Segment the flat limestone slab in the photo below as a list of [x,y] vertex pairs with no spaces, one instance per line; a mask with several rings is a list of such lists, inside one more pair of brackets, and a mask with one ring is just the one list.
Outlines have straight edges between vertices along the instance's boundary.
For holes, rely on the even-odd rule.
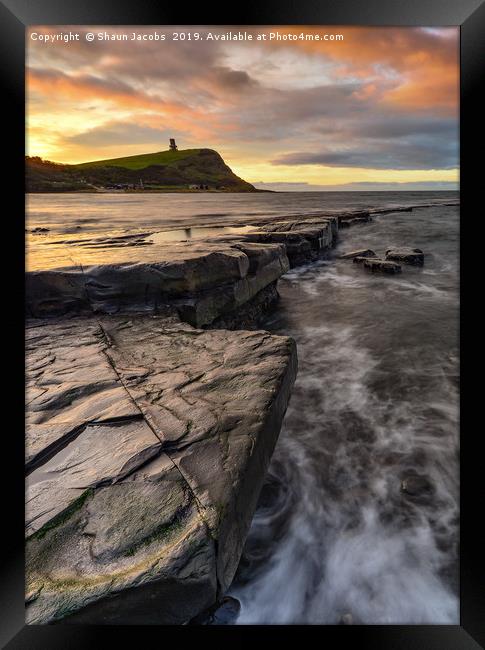
[[310,216],[283,220],[270,220],[250,227],[243,233],[229,233],[192,241],[165,241],[147,233],[62,236],[50,236],[39,242],[34,237],[26,281],[27,312],[30,317],[39,318],[76,313],[124,313],[151,312],[171,306],[176,308],[182,320],[196,327],[206,326],[217,320],[230,322],[235,312],[262,292],[270,293],[277,280],[292,267],[311,261],[333,245],[338,235],[338,218],[329,216]]
[[291,268],[310,261],[332,246],[338,235],[338,222],[336,218],[314,217],[316,218],[305,218],[275,221],[265,224],[260,224],[259,232],[245,234],[244,238],[249,241],[265,243],[279,243],[285,246]]
[[[49,440],[28,479],[29,490],[26,556],[27,592],[27,622],[45,623],[68,617],[71,622],[108,623],[184,623],[214,603],[232,581],[296,375],[296,349],[293,340],[259,331],[198,330],[178,320],[147,315],[133,318],[106,316],[40,323],[28,331],[43,350],[26,369],[36,399],[32,425],[45,427]],[[63,390],[63,377],[69,386],[81,386],[98,373],[101,380],[92,387],[89,407],[79,403],[77,391]],[[55,385],[55,399],[41,392],[48,383],[47,359],[62,359],[50,376]],[[103,395],[108,386],[120,389],[119,415],[114,401],[106,404]],[[64,441],[66,423],[83,421],[81,431]],[[96,398],[101,413],[110,417],[102,422],[96,413]],[[42,449],[41,430],[37,429],[36,449]],[[57,447],[51,444],[57,435],[61,439]]]
[[90,423],[110,421],[116,418],[139,417],[139,410],[122,386],[104,351],[106,344],[98,323],[88,319],[81,328],[78,321],[67,320],[62,322],[39,321],[30,325],[26,331],[26,464],[29,468],[37,463],[44,455]]
[[331,230],[333,239],[337,239],[340,217],[329,214],[319,214],[315,215],[302,215],[284,218],[278,217],[267,217],[264,221],[260,221],[254,224],[260,229],[270,232],[282,231],[287,232],[292,230],[296,231],[314,227],[326,229],[329,224]]
[[28,536],[39,530],[70,506],[74,498],[79,497],[79,490],[83,491],[91,487],[117,482],[150,459],[160,453],[161,443],[147,424],[143,421],[121,421],[117,423],[87,426],[76,438],[44,464],[27,476],[26,483],[26,532]]
[[182,242],[142,247],[125,245],[119,248],[99,248],[74,251],[71,264],[54,268],[28,271],[26,278],[27,314],[34,318],[73,313],[87,313],[152,312],[170,305],[175,306],[184,320],[197,327],[209,324],[220,316],[234,311],[289,270],[289,263],[285,247],[277,243],[252,243],[244,240],[228,242],[222,240],[192,243]]

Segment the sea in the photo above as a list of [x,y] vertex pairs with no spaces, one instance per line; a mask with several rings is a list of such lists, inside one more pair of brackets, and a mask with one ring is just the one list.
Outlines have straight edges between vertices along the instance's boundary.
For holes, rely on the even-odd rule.
[[[326,258],[289,271],[277,284],[281,299],[260,325],[272,333],[292,336],[297,342],[299,365],[298,376],[230,594],[241,602],[238,624],[459,624],[458,540],[459,530],[459,198],[458,192],[287,192],[244,194],[28,194],[26,229],[45,228],[45,238],[75,234],[88,237],[113,232],[172,233],[171,237],[188,239],[223,228],[238,227],[273,216],[294,217],[365,210],[377,211],[372,222],[341,230],[338,243]],[[380,255],[397,246],[418,247],[426,253],[424,267],[403,266],[402,273],[393,277],[370,272],[338,256],[351,250],[369,248]],[[418,477],[422,487],[411,494],[402,489]],[[413,205],[411,212],[391,210]]]

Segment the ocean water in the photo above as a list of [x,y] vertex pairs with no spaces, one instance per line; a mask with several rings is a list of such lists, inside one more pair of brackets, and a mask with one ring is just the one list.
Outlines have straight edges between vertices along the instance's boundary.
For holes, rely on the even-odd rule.
[[[291,271],[279,282],[280,304],[263,326],[272,332],[294,336],[298,344],[299,374],[231,594],[242,602],[238,623],[389,624],[458,624],[459,446],[458,419],[458,207],[430,207],[379,216],[371,223],[344,230],[332,257],[357,248],[370,248],[379,254],[392,246],[409,245],[426,251],[424,268],[404,267],[401,276],[370,274],[350,260],[331,259]],[[412,474],[426,477],[430,485],[429,493],[413,498],[402,494],[401,481]]]
[[[29,237],[31,255],[55,237],[86,237],[109,233],[158,233],[167,231],[240,226],[267,217],[333,213],[354,210],[416,206],[412,212],[393,212],[377,215],[372,222],[341,230],[339,242],[328,258],[291,271],[279,281],[280,302],[262,325],[271,332],[294,336],[298,346],[299,373],[231,593],[242,602],[238,624],[259,623],[458,624],[459,444],[458,420],[459,200],[457,192],[331,192],[327,193],[31,195],[27,196],[27,228],[49,228],[49,232]],[[338,255],[357,248],[370,248],[380,255],[390,246],[420,247],[426,254],[424,268],[405,266],[397,277],[372,274]],[[401,482],[414,475],[425,477],[429,489],[411,497],[401,490]]]
[[28,194],[26,200],[27,228],[48,227],[52,233],[61,234],[99,233],[122,230],[129,232],[193,226],[211,226],[249,223],[267,217],[335,213],[341,211],[435,203],[457,202],[458,193],[454,192],[302,192],[267,193],[247,194],[229,193],[225,194],[207,193],[188,194],[180,193],[131,194],[127,193]]

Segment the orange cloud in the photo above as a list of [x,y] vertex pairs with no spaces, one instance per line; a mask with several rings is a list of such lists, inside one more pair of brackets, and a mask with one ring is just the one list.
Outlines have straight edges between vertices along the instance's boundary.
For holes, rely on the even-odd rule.
[[[448,169],[456,167],[456,126],[458,99],[458,29],[442,29],[311,26],[240,28],[260,33],[264,31],[299,34],[343,33],[344,41],[257,41],[245,44],[200,41],[172,42],[169,27],[142,27],[138,31],[163,31],[169,35],[163,45],[156,43],[86,42],[84,38],[71,44],[28,42],[27,111],[30,152],[58,161],[72,162],[145,151],[148,145],[157,147],[171,135],[184,147],[208,146],[231,154],[228,159],[235,169],[254,169],[254,175],[275,180],[282,174],[318,175],[321,165],[272,165],[270,161],[286,156],[315,160],[338,159],[347,151],[345,174],[357,174],[356,160],[370,166],[371,158],[383,174],[385,166],[401,174],[404,169]],[[105,29],[100,27],[54,26],[32,29],[48,33]],[[194,31],[229,31],[226,27],[185,28]],[[128,26],[108,29],[118,32],[136,29]]]
[[27,87],[29,91],[36,91],[45,95],[60,95],[73,100],[87,100],[91,102],[98,100],[106,101],[125,108],[148,109],[171,112],[180,112],[187,113],[187,108],[176,103],[170,103],[160,98],[151,96],[142,92],[136,92],[129,86],[123,83],[84,75],[70,75],[54,70],[29,69],[27,73]]
[[427,109],[456,114],[459,96],[459,41],[457,28],[449,28],[428,32],[422,29],[377,27],[370,28],[338,26],[326,27],[311,26],[302,28],[288,27],[267,28],[267,32],[276,30],[283,34],[303,32],[307,34],[321,34],[325,31],[344,35],[343,41],[322,41],[298,40],[289,42],[275,41],[265,41],[272,47],[295,47],[316,55],[322,55],[339,65],[335,72],[342,77],[372,78],[380,74],[392,87],[384,90],[381,101],[408,109]]
[[189,130],[196,138],[203,138],[213,134],[214,130],[219,128],[216,116],[208,114],[199,108],[195,109],[179,102],[167,101],[157,96],[136,90],[122,82],[112,81],[84,75],[70,75],[54,70],[46,70],[30,69],[27,73],[26,85],[28,93],[35,92],[40,94],[45,98],[54,97],[57,102],[61,97],[72,102],[87,102],[91,105],[99,101],[106,102],[118,111],[122,110],[137,113],[137,123],[148,124],[154,127],[160,127],[161,122],[167,122],[174,130]]

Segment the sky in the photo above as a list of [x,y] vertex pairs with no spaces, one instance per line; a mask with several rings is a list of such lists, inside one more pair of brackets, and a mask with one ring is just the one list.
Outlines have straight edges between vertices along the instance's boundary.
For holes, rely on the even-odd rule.
[[[72,163],[165,150],[171,137],[176,139],[179,149],[204,147],[217,150],[235,173],[258,187],[291,191],[325,189],[455,189],[458,183],[459,69],[459,28],[317,27],[190,27],[32,26],[27,32],[27,154],[58,162]],[[252,35],[252,40],[228,40],[227,34]],[[310,40],[322,35],[342,35],[342,40]],[[186,40],[173,40],[173,32],[185,32]],[[124,33],[129,40],[111,39]],[[86,39],[87,33],[95,34],[93,42]],[[78,35],[78,40],[68,40],[68,34]],[[133,31],[141,38],[131,40]]]

